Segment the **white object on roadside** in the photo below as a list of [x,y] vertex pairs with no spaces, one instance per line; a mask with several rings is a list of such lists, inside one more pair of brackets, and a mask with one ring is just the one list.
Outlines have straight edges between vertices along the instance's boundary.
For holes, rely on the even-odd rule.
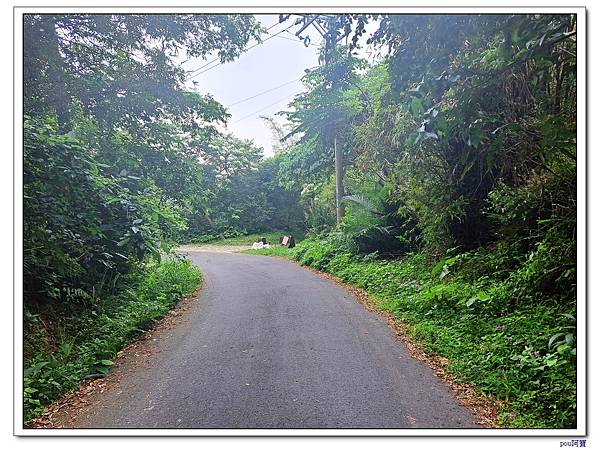
[[256,242],[252,244],[252,249],[256,250],[257,249],[269,249],[272,247],[268,244],[264,244],[261,242]]

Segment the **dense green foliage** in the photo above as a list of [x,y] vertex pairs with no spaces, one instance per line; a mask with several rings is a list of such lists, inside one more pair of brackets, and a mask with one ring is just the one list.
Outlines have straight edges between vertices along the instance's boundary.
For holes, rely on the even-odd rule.
[[[345,153],[347,202],[351,210],[344,220],[345,231],[355,234],[363,249],[398,253],[421,248],[441,254],[450,247],[473,248],[507,238],[524,235],[523,252],[536,246],[542,235],[553,235],[567,261],[574,261],[573,244],[575,209],[575,26],[572,16],[485,15],[417,16],[380,16],[380,29],[368,40],[389,47],[388,57],[370,68],[340,47],[328,57],[332,62],[305,76],[307,91],[296,98],[288,116],[301,136],[299,143],[287,153],[282,178],[299,184],[299,191],[310,190],[312,203],[320,199],[324,209],[331,207],[333,161],[332,134]],[[310,218],[319,217],[314,204],[306,205]],[[384,238],[392,245],[389,250],[376,243]],[[322,228],[332,225],[324,218]]]
[[185,218],[189,228],[182,234],[182,239],[188,241],[205,241],[236,236],[263,230],[275,230],[279,228],[303,228],[302,212],[297,208],[297,194],[282,187],[277,179],[279,161],[277,157],[262,161],[261,150],[248,141],[241,141],[229,135],[224,139],[212,140],[203,156],[204,162],[200,186],[204,195],[191,203]]
[[[31,306],[53,302],[77,301],[93,303],[101,299],[103,289],[151,258],[157,259],[185,232],[191,214],[207,210],[213,185],[223,190],[228,166],[242,166],[257,155],[258,149],[217,132],[214,124],[227,120],[225,109],[209,96],[201,96],[186,89],[184,72],[172,59],[179,53],[202,57],[217,50],[222,60],[230,60],[240,53],[250,38],[259,36],[260,30],[251,16],[182,15],[178,16],[96,15],[25,15],[24,99],[25,107],[24,156],[24,252],[25,304]],[[198,158],[214,159],[233,149],[239,149],[230,165],[199,164]]]

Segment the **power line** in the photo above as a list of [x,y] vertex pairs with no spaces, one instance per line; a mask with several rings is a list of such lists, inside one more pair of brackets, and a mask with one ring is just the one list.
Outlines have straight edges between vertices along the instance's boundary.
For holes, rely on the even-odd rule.
[[[273,35],[270,33],[266,33],[274,37],[278,37],[279,38],[284,39],[295,42],[300,44],[305,45],[303,41],[297,38],[293,38],[281,35]],[[319,47],[319,45],[314,43],[309,43],[308,45],[316,47]],[[282,31],[290,32],[287,29]]]
[[[191,70],[189,74],[188,75],[188,79],[190,75],[206,67],[221,58],[217,57],[207,62],[201,66],[196,68],[196,69]],[[280,24],[278,23],[276,23],[267,28],[266,32],[270,35],[271,34],[267,32],[276,26]]]
[[299,81],[302,77],[300,77],[295,79],[274,87],[256,94],[251,96],[235,102],[228,105],[225,107],[230,107],[244,102],[262,95],[276,90],[280,88],[295,82]]
[[[274,87],[251,96],[228,105],[225,107],[230,107],[244,102],[251,99],[255,98],[266,93],[268,93],[297,81],[301,80],[304,76],[303,76]],[[236,123],[273,105],[283,100],[282,98],[276,102],[267,106],[244,117],[233,123]],[[294,96],[304,91],[300,91],[293,94]],[[313,69],[314,67],[309,68]],[[284,99],[288,97],[286,96]]]
[[[257,43],[247,48],[245,51],[247,51],[260,45],[275,37],[276,37],[281,33],[287,30],[287,27],[286,29],[279,31],[277,34],[271,35],[265,39],[261,42],[257,42]],[[197,73],[188,79],[188,80],[204,73],[210,70],[223,64],[219,61],[214,65],[207,68]],[[293,24],[288,27],[289,28],[294,25]]]
[[[290,29],[286,29],[285,32],[290,35],[295,37],[296,39],[286,37],[287,39],[294,40],[298,42],[303,43],[303,40],[299,39],[297,35],[289,30]],[[309,45],[320,47],[324,41],[325,39],[321,37],[321,38],[318,43],[309,43]]]
[[[217,63],[187,78],[186,81],[188,81],[210,70],[223,64],[221,61],[217,61],[220,58],[216,58],[208,63],[192,72],[196,72],[207,65],[212,63],[216,61]],[[245,49],[246,52],[251,49],[263,44],[274,37],[278,37],[279,34],[282,33],[293,26],[293,24],[284,29],[280,31],[275,34],[269,34],[269,37],[268,37],[262,41],[255,44]]]
[[[289,95],[282,98],[281,98],[275,102],[272,103],[245,116],[232,123],[231,125],[238,123],[252,116],[269,108],[289,98]],[[303,91],[300,91],[293,94],[294,96],[302,92]]]

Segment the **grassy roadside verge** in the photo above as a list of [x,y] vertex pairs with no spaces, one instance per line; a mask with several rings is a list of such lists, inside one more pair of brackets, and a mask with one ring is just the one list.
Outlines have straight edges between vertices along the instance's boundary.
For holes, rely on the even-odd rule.
[[132,338],[149,329],[183,298],[196,290],[201,282],[201,272],[188,261],[180,259],[170,259],[155,263],[151,263],[144,270],[122,283],[124,287],[117,293],[97,302],[93,307],[71,307],[67,309],[55,310],[51,313],[47,310],[25,310],[24,375],[24,419],[26,423],[41,413],[46,406],[80,384],[84,379],[102,377],[111,369],[112,359]]
[[252,243],[257,241],[260,237],[266,237],[268,244],[278,244],[281,236],[293,234],[297,243],[305,238],[305,232],[296,230],[291,232],[287,231],[276,230],[274,231],[269,231],[258,233],[245,234],[224,238],[212,238],[206,237],[193,240],[188,243],[193,244],[227,245],[252,245]]
[[445,369],[459,381],[472,385],[481,393],[501,400],[502,407],[499,413],[499,426],[515,428],[572,428],[576,426],[576,382],[574,316],[574,306],[565,305],[523,287],[520,278],[528,268],[527,261],[508,273],[499,273],[499,251],[489,252],[479,251],[447,258],[435,264],[419,253],[400,260],[388,261],[356,256],[346,251],[332,240],[305,240],[292,250],[277,246],[266,250],[248,250],[243,253],[278,256],[294,259],[301,264],[334,275],[343,282],[366,290],[381,309],[390,313],[407,325],[405,329],[425,352],[447,358],[449,362]]

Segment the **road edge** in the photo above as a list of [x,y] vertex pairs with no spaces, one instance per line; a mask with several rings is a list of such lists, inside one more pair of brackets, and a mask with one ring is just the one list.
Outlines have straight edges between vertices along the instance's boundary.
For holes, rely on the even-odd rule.
[[423,344],[417,341],[409,332],[410,324],[381,307],[377,299],[365,290],[345,283],[334,275],[302,264],[295,260],[281,255],[269,255],[249,254],[256,256],[273,257],[288,261],[322,278],[333,282],[347,291],[367,310],[384,318],[398,339],[406,348],[410,356],[420,361],[433,370],[434,374],[448,386],[462,406],[469,408],[481,426],[485,428],[502,428],[499,424],[499,410],[503,404],[502,400],[478,392],[474,385],[459,381],[457,377],[450,373],[447,369],[450,363],[449,359],[434,353],[427,353],[423,348]]
[[74,421],[85,408],[91,405],[87,398],[102,392],[119,381],[119,368],[123,366],[127,360],[132,358],[135,353],[143,351],[149,352],[155,335],[165,331],[181,322],[182,316],[200,300],[202,292],[206,284],[203,276],[195,291],[183,297],[160,319],[149,329],[130,340],[112,359],[115,364],[105,377],[94,379],[85,379],[75,388],[68,391],[59,399],[46,406],[43,412],[23,427],[27,429],[49,429],[72,428],[67,421]]

